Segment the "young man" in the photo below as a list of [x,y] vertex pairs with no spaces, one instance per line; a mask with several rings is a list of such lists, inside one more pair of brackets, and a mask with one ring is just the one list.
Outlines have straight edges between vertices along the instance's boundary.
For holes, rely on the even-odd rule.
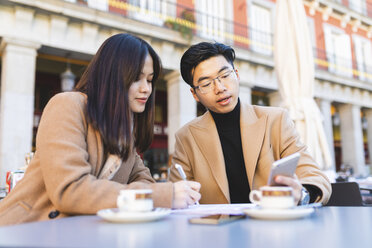
[[307,152],[305,147],[301,142],[293,123],[284,109],[272,107],[262,107],[245,104],[239,101],[239,74],[233,63],[235,58],[235,53],[232,48],[223,44],[203,42],[192,46],[185,52],[181,59],[181,73],[184,81],[190,85],[190,90],[195,100],[205,106],[208,110],[205,114],[195,119],[180,129],[176,134],[175,150],[173,157],[170,177],[173,182],[181,179],[173,164],[179,164],[183,167],[188,180],[194,180],[201,183],[201,198],[200,203],[210,204],[217,203],[248,203],[250,190],[264,186],[267,182],[272,163],[277,160],[297,152],[301,154],[294,178],[279,176],[275,179],[277,183],[293,187],[295,201],[300,204],[305,204],[317,201],[325,204],[329,199],[331,192],[331,187],[327,178],[318,168],[314,161]]

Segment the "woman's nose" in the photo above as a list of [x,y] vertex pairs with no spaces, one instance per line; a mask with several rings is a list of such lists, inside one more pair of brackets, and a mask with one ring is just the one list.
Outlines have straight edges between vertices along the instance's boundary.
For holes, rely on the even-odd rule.
[[140,91],[143,92],[147,92],[151,91],[152,86],[151,83],[150,83],[146,80],[142,80],[140,86]]

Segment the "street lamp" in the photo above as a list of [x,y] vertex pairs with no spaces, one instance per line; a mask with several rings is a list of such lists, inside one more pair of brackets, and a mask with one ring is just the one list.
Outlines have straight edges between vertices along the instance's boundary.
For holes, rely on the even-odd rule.
[[68,91],[72,91],[75,85],[75,76],[72,72],[70,68],[69,62],[67,65],[66,71],[60,74],[61,82],[61,89],[63,92]]

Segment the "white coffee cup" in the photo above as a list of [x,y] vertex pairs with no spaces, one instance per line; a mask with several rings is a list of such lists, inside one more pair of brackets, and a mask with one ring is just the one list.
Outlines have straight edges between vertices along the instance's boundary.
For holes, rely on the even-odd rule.
[[152,189],[130,189],[126,190],[121,190],[119,195],[117,199],[117,205],[120,211],[141,212],[151,211],[153,208]]
[[284,209],[294,207],[295,203],[294,202],[293,191],[291,187],[283,186],[264,186],[257,190],[251,190],[249,197],[251,202],[262,207],[266,209],[270,208],[271,209]]

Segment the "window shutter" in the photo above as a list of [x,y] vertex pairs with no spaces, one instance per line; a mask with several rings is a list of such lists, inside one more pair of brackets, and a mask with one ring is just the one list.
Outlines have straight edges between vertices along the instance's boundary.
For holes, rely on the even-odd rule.
[[326,26],[324,26],[324,30],[325,44],[327,59],[329,64],[328,66],[328,70],[331,72],[335,72],[335,56],[332,33],[330,28]]
[[271,30],[271,10],[261,6],[254,4],[253,3],[252,7],[251,16],[251,31],[252,49],[253,51],[267,55],[271,55],[272,53],[271,47],[272,43]]
[[348,77],[352,77],[353,74],[352,69],[352,58],[351,47],[350,36],[346,34],[340,34],[338,38],[339,40],[337,48],[337,56],[340,56],[340,60],[341,68],[340,74]]
[[224,42],[225,38],[224,36],[225,28],[225,8],[224,3],[225,5],[225,0],[195,0],[195,8],[199,11],[197,15],[197,24],[202,27],[198,32],[200,36],[210,40],[212,40],[220,42]]
[[363,50],[362,54],[364,57],[365,72],[368,74],[367,80],[371,82],[372,82],[372,48],[371,43],[369,40],[365,40],[367,41],[363,42]]
[[361,40],[358,38],[357,37],[353,37],[354,49],[355,54],[357,63],[357,68],[360,73],[359,76],[358,76],[360,80],[364,80],[365,76],[364,75],[365,70],[364,69],[363,49]]

